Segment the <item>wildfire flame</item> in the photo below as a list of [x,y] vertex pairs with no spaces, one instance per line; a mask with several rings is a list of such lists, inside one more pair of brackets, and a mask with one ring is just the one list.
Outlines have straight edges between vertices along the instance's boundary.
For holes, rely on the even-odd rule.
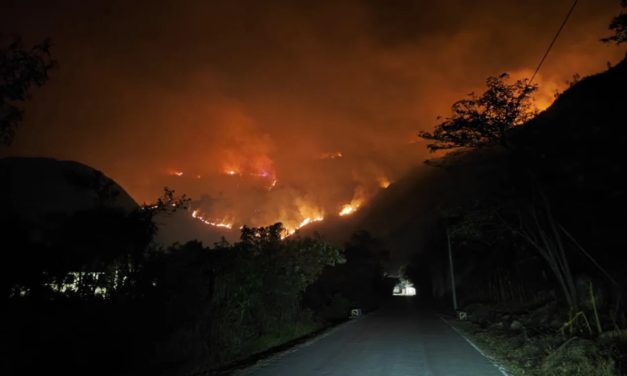
[[[300,229],[313,223],[324,221],[325,217],[324,209],[314,201],[303,197],[297,197],[293,203],[296,213],[288,209],[282,209],[278,219],[274,221],[270,218],[266,217],[263,221],[267,221],[271,223],[281,222],[285,229],[281,236],[282,238],[286,238],[294,234]],[[363,184],[355,187],[352,200],[339,206],[337,215],[341,217],[346,217],[352,215],[361,208],[368,198],[375,192],[367,189]],[[233,216],[225,216],[220,219],[214,216],[210,217],[206,216],[199,209],[195,209],[190,213],[193,218],[213,227],[220,228],[232,229],[236,220]],[[270,190],[277,186],[278,182],[274,172],[265,172],[265,170],[259,170],[255,172],[246,171],[244,176],[249,176],[261,178],[266,182],[265,188]],[[390,186],[391,182],[386,176],[380,176],[375,179],[375,184],[384,189]],[[225,170],[224,172],[230,175],[237,175],[242,176],[239,170]],[[258,226],[263,224],[256,223],[252,226]],[[376,186],[371,182],[370,187]],[[259,222],[260,217],[255,221]]]
[[340,212],[337,214],[340,216],[347,216],[352,214],[357,211],[360,207],[362,203],[363,200],[359,199],[353,199],[350,203],[342,205]]
[[339,213],[338,212],[339,216],[347,216],[355,212],[359,207],[359,205],[345,204],[344,204],[341,209]]
[[309,201],[298,197],[294,202],[299,214],[295,219],[281,221],[285,228],[282,238],[290,236],[300,229],[314,222],[319,222],[324,220],[324,212],[320,207]]
[[213,221],[205,218],[200,214],[198,209],[192,211],[192,217],[208,225],[215,227],[231,229],[233,225],[229,220],[225,219],[223,219],[219,221]]
[[281,238],[283,239],[292,235],[297,231],[302,228],[310,224],[315,222],[319,222],[324,220],[324,217],[314,217],[312,218],[308,217],[303,219],[300,223],[293,228],[288,228],[286,227],[285,231],[282,235]]
[[391,182],[390,181],[387,177],[380,177],[376,179],[380,188],[386,189],[390,186]]
[[171,176],[175,176],[180,177],[184,175],[184,172],[179,170],[170,170],[166,173]]
[[340,210],[338,214],[340,216],[347,216],[352,214],[359,209],[365,200],[366,196],[365,191],[363,186],[358,186],[355,190],[353,197],[350,203],[342,205]]
[[271,190],[277,186],[278,180],[275,173],[273,169],[263,169],[265,168],[250,170],[252,169],[245,169],[243,170],[238,167],[235,167],[231,165],[227,165],[227,166],[223,168],[222,172],[227,175],[232,176],[245,177],[249,177],[268,182],[263,184],[267,190]]
[[336,159],[344,157],[342,153],[338,151],[339,152],[329,152],[323,153],[320,157],[320,159]]
[[325,220],[324,219],[324,217],[318,217],[314,218],[305,218],[297,227],[297,229],[299,229],[313,222],[317,222]]

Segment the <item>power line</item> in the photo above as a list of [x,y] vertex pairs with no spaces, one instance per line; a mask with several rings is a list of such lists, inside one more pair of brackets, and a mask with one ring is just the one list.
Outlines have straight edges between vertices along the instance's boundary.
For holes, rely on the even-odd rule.
[[550,51],[554,45],[560,34],[564,28],[567,22],[574,10],[579,0],[574,0],[574,1],[564,19],[557,32],[548,47],[534,72],[529,81],[530,85],[534,79],[542,66]]

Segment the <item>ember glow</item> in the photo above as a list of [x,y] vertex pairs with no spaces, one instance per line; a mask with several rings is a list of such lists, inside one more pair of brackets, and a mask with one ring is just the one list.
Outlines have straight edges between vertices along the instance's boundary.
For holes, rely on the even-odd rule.
[[234,151],[229,151],[229,163],[223,163],[222,172],[227,175],[258,179],[268,181],[267,186],[271,187],[276,184],[276,173],[274,167],[274,162],[266,155],[262,153],[258,153],[248,152],[238,153]]
[[269,187],[267,188],[270,190],[274,188],[275,188],[278,183],[278,180],[277,179],[273,179]]
[[270,173],[266,171],[261,171],[257,173],[256,172],[256,176],[258,176],[264,178],[269,177],[270,175]]

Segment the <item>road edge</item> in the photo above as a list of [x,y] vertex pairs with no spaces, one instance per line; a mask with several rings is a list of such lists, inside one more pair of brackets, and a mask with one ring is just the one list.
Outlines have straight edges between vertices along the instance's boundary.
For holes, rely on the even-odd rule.
[[441,316],[439,316],[440,319],[461,337],[475,349],[479,353],[485,358],[500,371],[502,375],[507,376],[512,376],[507,370],[507,368],[498,362],[495,358],[491,356],[486,353],[460,330],[451,323]]
[[236,366],[224,371],[221,375],[226,375],[243,376],[274,362],[289,354],[311,345],[335,332],[340,329],[353,323],[360,319],[350,319],[322,329],[309,335],[294,340],[281,346],[286,348],[276,349],[271,349],[264,353],[265,356],[260,356],[252,362],[248,362],[239,366]]

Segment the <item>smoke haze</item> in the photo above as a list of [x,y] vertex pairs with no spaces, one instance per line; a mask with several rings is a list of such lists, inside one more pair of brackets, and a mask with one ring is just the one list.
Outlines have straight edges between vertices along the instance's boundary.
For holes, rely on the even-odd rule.
[[[480,90],[486,77],[508,71],[515,78],[529,77],[569,6],[571,1],[362,1],[306,2],[284,1],[152,1],[142,5],[138,2],[32,1],[5,1],[0,16],[4,38],[20,35],[28,45],[50,36],[59,66],[46,86],[34,92],[13,146],[0,152],[4,155],[48,156],[79,161],[100,169],[123,186],[138,202],[153,201],[166,185],[192,197],[199,213],[213,221],[259,226],[282,220],[294,227],[304,219],[337,215],[345,204],[359,205],[428,157],[424,143],[416,138],[417,131],[432,129],[438,115],[447,116],[451,103],[473,90]],[[563,90],[574,73],[589,74],[603,69],[608,61],[617,62],[625,52],[600,42],[611,17],[619,12],[618,0],[581,1],[536,81],[541,85],[537,105],[547,107],[555,90]]]

